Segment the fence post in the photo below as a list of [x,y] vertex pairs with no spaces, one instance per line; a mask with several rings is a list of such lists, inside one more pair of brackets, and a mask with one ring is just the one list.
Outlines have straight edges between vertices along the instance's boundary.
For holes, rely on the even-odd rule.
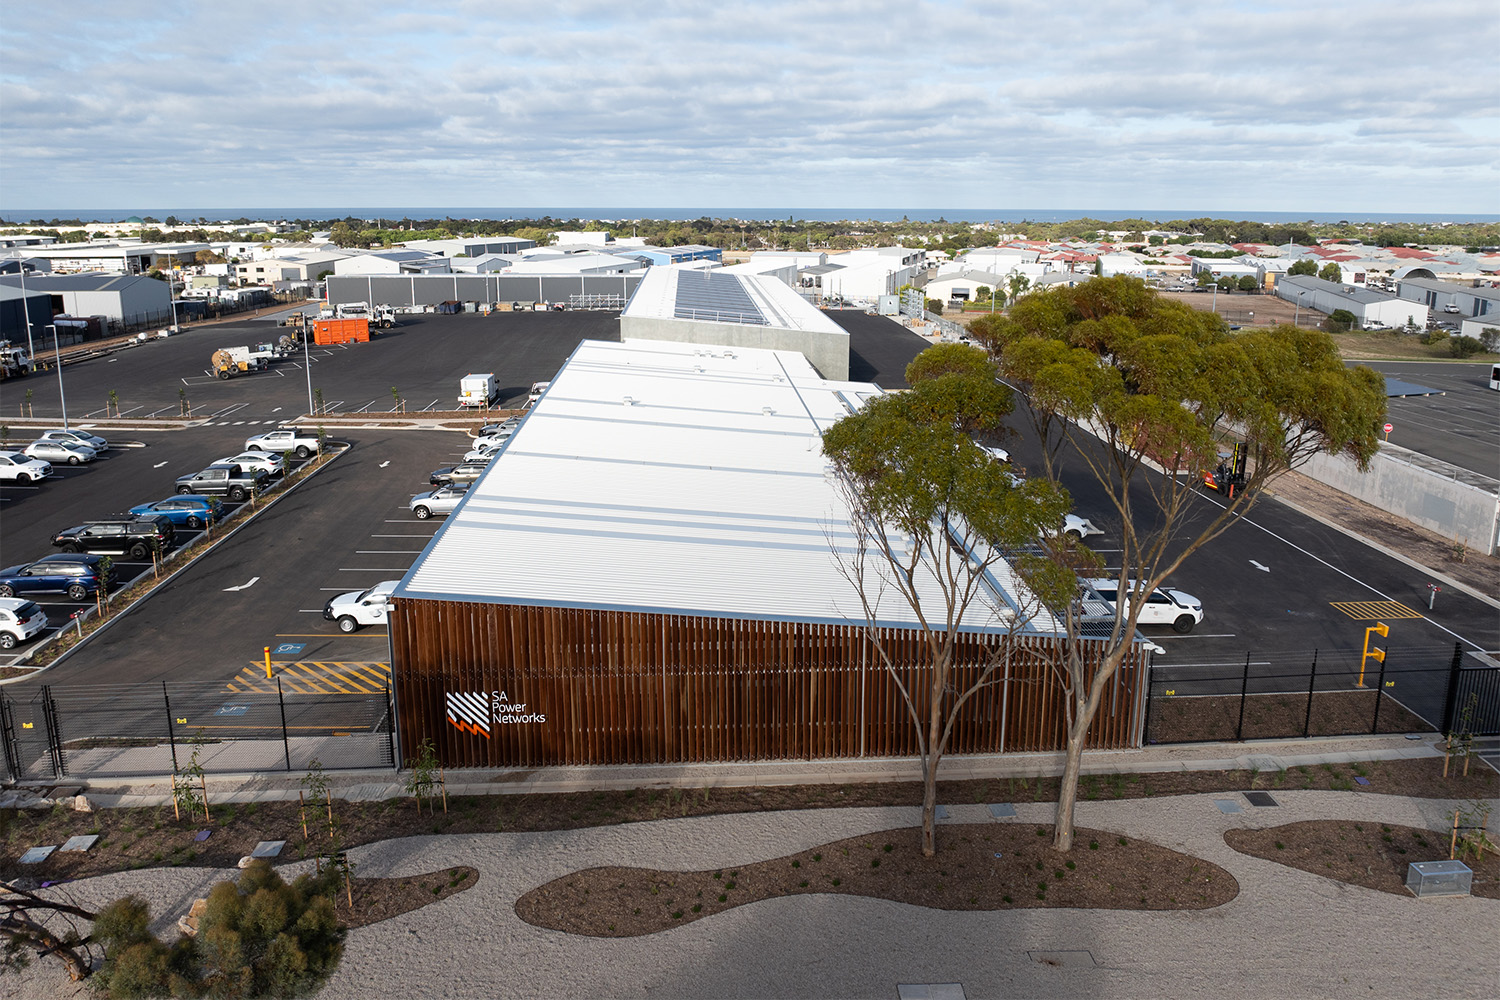
[[1248,676],[1251,657],[1251,653],[1247,650],[1242,676],[1242,683],[1240,697],[1239,716],[1236,728],[1236,741],[1242,740],[1243,723],[1248,687]]
[[1462,643],[1455,642],[1449,669],[1448,681],[1441,732],[1445,734],[1453,732],[1456,719],[1458,696],[1458,690],[1462,667]]
[[174,773],[179,769],[175,746],[174,724],[170,705],[170,701],[165,682],[163,680],[162,685],[163,698],[167,717],[167,733],[170,745]]
[[291,771],[288,734],[286,722],[284,697],[282,689],[281,678],[278,674],[276,678],[284,748],[285,761],[287,771]]
[[396,770],[397,754],[396,744],[397,738],[397,728],[391,687],[388,682],[385,686],[385,694],[387,702],[387,717],[390,730],[390,737],[388,741],[389,763],[392,768]]
[[66,776],[66,764],[62,749],[62,741],[59,722],[50,690],[50,684],[42,687],[43,710],[47,731],[49,750],[55,778]]
[[1375,708],[1373,714],[1370,735],[1376,735],[1378,731],[1378,723],[1384,687],[1384,680],[1388,657],[1381,658],[1376,690]]
[[1308,738],[1310,731],[1310,721],[1313,703],[1318,650],[1315,649],[1309,674],[1308,697],[1305,716],[1303,738]]

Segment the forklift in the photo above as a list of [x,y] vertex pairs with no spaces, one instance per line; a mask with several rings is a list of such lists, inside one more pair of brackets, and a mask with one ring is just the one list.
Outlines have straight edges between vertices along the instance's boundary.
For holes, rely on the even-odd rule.
[[1245,487],[1247,477],[1246,472],[1248,449],[1244,442],[1235,443],[1231,455],[1220,455],[1220,462],[1213,471],[1204,472],[1204,485],[1208,488],[1224,493],[1231,499]]

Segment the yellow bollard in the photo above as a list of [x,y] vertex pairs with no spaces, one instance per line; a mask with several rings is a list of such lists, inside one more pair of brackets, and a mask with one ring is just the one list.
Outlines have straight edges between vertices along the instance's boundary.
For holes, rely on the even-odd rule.
[[268,645],[264,649],[266,676],[268,680],[272,679],[272,668],[270,655],[271,649]]
[[1384,622],[1378,622],[1375,626],[1366,629],[1363,652],[1361,657],[1359,678],[1355,686],[1359,688],[1365,688],[1364,681],[1366,661],[1373,658],[1378,662],[1383,663],[1385,658],[1385,650],[1381,648],[1372,648],[1370,644],[1372,635],[1389,637],[1389,628]]

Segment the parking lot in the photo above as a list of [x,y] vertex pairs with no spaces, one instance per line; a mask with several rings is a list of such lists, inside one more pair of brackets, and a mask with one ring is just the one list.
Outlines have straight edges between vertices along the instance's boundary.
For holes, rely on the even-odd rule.
[[[321,617],[328,597],[401,577],[442,523],[414,518],[406,505],[434,469],[459,459],[469,442],[459,431],[331,427],[352,448],[319,474],[41,678],[49,684],[183,682],[221,686],[226,696],[263,687],[267,647],[282,684],[292,691],[365,692],[383,688],[389,661],[386,629],[375,625],[346,635]],[[1171,584],[1204,600],[1207,619],[1189,636],[1160,628],[1147,631],[1167,652],[1156,660],[1166,670],[1263,662],[1261,652],[1358,648],[1367,624],[1340,606],[1407,609],[1392,625],[1391,649],[1450,650],[1456,640],[1493,650],[1500,642],[1494,609],[1459,592],[1446,592],[1430,613],[1425,606],[1428,580],[1416,571],[1270,500],[1189,561]],[[95,465],[64,470],[35,489],[0,488],[0,542],[7,565],[44,555],[56,530],[171,494],[174,479],[240,449],[247,436],[306,410],[307,370],[298,357],[281,362],[269,373],[220,381],[205,374],[208,355],[218,346],[274,339],[276,325],[262,322],[196,331],[65,368],[70,418],[92,399],[97,410],[113,388],[125,417],[176,408],[179,388],[190,394],[195,415],[214,418],[184,431],[109,431],[115,450]],[[410,410],[451,408],[461,374],[494,370],[510,402],[518,402],[531,382],[550,378],[582,338],[616,339],[614,313],[420,316],[367,344],[313,350],[313,383],[336,414],[389,412],[394,384]],[[851,330],[851,375],[898,389],[904,366],[926,343],[887,320],[853,312],[833,314]],[[1083,476],[1064,472],[1078,510],[1106,531],[1091,540],[1108,561],[1120,543],[1105,500]],[[36,415],[58,414],[55,377],[5,384],[4,406],[13,405],[17,385],[32,388]],[[1041,467],[1022,439],[1012,449],[1021,465]],[[74,608],[60,602],[47,610],[58,626]],[[1216,500],[1203,497],[1204,514]]]
[[1390,378],[1442,391],[1442,395],[1395,397],[1388,402],[1388,421],[1392,424],[1391,443],[1500,481],[1500,393],[1488,388],[1490,364],[1427,362],[1420,363],[1376,362],[1367,364]]

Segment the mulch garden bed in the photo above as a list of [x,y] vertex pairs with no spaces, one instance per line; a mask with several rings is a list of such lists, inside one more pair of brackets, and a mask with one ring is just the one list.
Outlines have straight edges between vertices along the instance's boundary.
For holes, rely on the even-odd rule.
[[659,932],[763,899],[812,894],[838,894],[864,896],[946,910],[990,910],[1047,907],[1155,910],[1208,909],[1235,898],[1239,885],[1228,872],[1206,861],[1156,845],[1097,830],[1077,828],[1074,850],[1062,854],[1051,849],[1052,828],[1007,823],[942,825],[938,829],[938,853],[929,859],[920,853],[918,829],[891,830],[841,840],[781,858],[720,870],[679,872],[617,867],[590,869],[558,878],[523,895],[515,905],[517,915],[535,926],[595,937],[630,937]]
[[[1392,698],[1381,693],[1378,720],[1376,714],[1376,691],[1317,692],[1313,696],[1310,716],[1306,692],[1246,696],[1242,723],[1239,695],[1162,698],[1153,706],[1148,739],[1154,743],[1204,742],[1242,739],[1274,739],[1369,734],[1374,721],[1380,734],[1428,732],[1432,727]],[[1237,728],[1242,727],[1242,735],[1237,737]]]
[[[1264,829],[1233,829],[1225,832],[1225,842],[1236,851],[1342,882],[1399,895],[1412,896],[1404,886],[1409,862],[1448,860],[1451,832],[1423,830],[1399,825],[1339,820],[1301,821]],[[1500,856],[1488,851],[1480,860],[1470,856],[1464,861],[1473,871],[1472,895],[1500,900]]]
[[341,923],[350,928],[367,926],[448,898],[473,887],[478,881],[479,871],[466,865],[417,875],[398,878],[351,878],[353,906],[349,906],[349,897],[342,886],[335,896],[335,910]]
[[[81,878],[135,868],[189,866],[231,868],[261,840],[286,840],[282,860],[308,860],[326,849],[313,807],[307,811],[312,840],[305,840],[297,802],[211,805],[211,823],[200,814],[175,821],[171,805],[79,813],[60,805],[48,810],[0,810],[0,871],[42,880]],[[415,835],[563,830],[670,818],[798,809],[921,805],[922,787],[916,782],[800,786],[625,790],[552,794],[449,796],[449,812],[418,810],[412,799],[333,803],[340,844],[344,848]],[[1281,772],[1233,771],[1084,775],[1078,792],[1081,800],[1133,799],[1251,789],[1332,789],[1428,798],[1475,799],[1500,795],[1500,776],[1483,764],[1471,765],[1471,775],[1442,777],[1442,758],[1301,766]],[[939,782],[939,803],[1055,802],[1059,780],[1033,777]],[[74,835],[98,834],[100,840],[86,853],[54,853],[41,864],[20,867],[16,862],[29,846],[60,845]],[[208,840],[195,841],[196,830],[211,829]]]

